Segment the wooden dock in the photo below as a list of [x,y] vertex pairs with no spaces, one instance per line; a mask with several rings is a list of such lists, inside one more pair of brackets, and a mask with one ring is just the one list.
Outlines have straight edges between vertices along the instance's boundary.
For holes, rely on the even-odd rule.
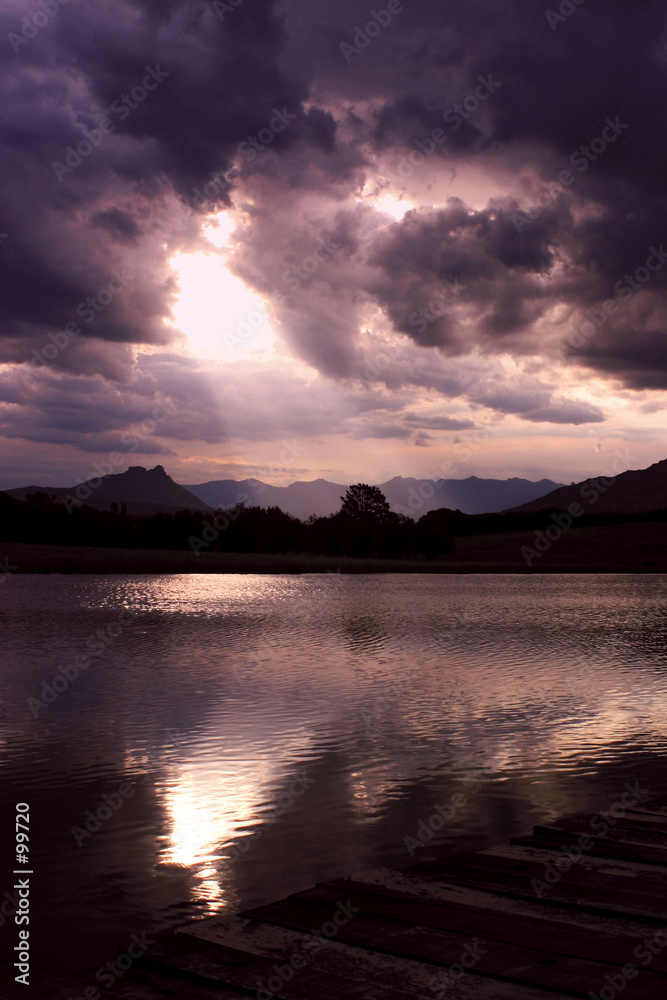
[[197,1000],[271,1000],[503,1000],[545,1000],[576,997],[603,1000],[667,1000],[667,798],[630,808],[605,832],[593,815],[570,816],[492,849],[452,855],[401,870],[377,869],[324,883],[233,917],[199,921],[158,940],[145,958],[114,989],[114,996],[128,1000],[182,997]]

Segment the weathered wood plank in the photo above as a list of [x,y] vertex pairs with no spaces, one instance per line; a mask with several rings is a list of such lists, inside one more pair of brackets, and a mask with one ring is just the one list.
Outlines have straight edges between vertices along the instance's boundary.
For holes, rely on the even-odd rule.
[[478,888],[485,888],[495,892],[530,899],[538,899],[545,904],[578,908],[592,913],[662,925],[667,922],[667,900],[646,898],[637,899],[633,893],[632,899],[625,893],[615,897],[608,887],[599,890],[568,884],[564,881],[554,884],[543,895],[538,897],[529,879],[497,872],[463,868],[434,863],[413,867],[410,872],[420,877]]
[[667,824],[667,810],[657,811],[652,811],[644,809],[642,806],[637,806],[627,811],[627,816],[650,820],[659,825],[663,825]]
[[667,814],[667,796],[661,796],[652,798],[641,803],[641,809],[644,810]]
[[[317,956],[317,967],[323,974],[336,973],[343,969],[361,979],[366,979],[383,988],[393,988],[406,994],[413,1000],[418,997],[435,999],[445,993],[447,1000],[565,1000],[566,994],[538,989],[527,986],[479,976],[469,970],[459,979],[453,978],[446,969],[431,963],[356,947],[333,939]],[[257,950],[277,960],[288,961],[291,955],[302,948],[308,936],[284,927],[241,918],[213,918],[188,927],[186,932],[233,947]]]
[[358,980],[343,974],[341,969],[323,974],[313,963],[311,954],[307,949],[299,953],[299,969],[288,963],[281,965],[270,959],[179,933],[158,941],[140,963],[143,967],[212,988],[238,988],[256,995],[262,991],[289,1000],[332,1000],[347,996],[352,1000],[405,1000],[408,995],[391,988],[381,989],[375,984]]
[[[612,878],[637,880],[637,884],[645,883],[655,891],[657,886],[667,891],[667,871],[655,866],[643,864],[625,859],[621,860],[599,857],[583,852],[582,857],[577,863],[577,869],[594,871]],[[477,852],[479,855],[512,858],[542,865],[553,864],[554,858],[554,848],[552,844],[549,849],[508,844],[495,845],[495,847]]]
[[[519,858],[510,858],[485,852],[469,852],[453,855],[440,864],[443,871],[459,869],[473,870],[507,874],[546,884],[557,884],[554,876],[558,876],[557,882],[578,887],[596,889],[605,888],[611,891],[612,884],[606,874],[585,865],[583,853],[581,859],[569,864],[568,859],[558,849],[550,853],[550,861],[546,864]],[[656,901],[656,885],[645,877],[638,875],[633,881],[624,885],[624,898],[640,901],[644,898],[649,901]],[[532,886],[534,895],[539,898],[536,887]],[[534,846],[535,838],[530,838],[531,846]],[[586,859],[590,860],[590,853],[586,852]],[[607,860],[598,857],[598,861]]]
[[[623,827],[647,829],[663,832],[667,831],[667,815],[627,809],[621,817],[608,817],[598,814],[589,821],[588,825],[591,829],[601,821],[612,825]],[[575,813],[548,823],[545,825],[558,826],[563,819],[568,820],[582,818],[587,814],[579,814]],[[591,824],[593,819],[597,820],[595,824]]]
[[[199,986],[190,982],[184,995],[183,981],[170,975],[165,976],[137,970],[135,966],[114,983],[112,994],[113,1000],[176,1000],[182,1000],[185,995],[188,1000],[248,1000],[248,994]],[[95,977],[95,970],[80,973],[57,975],[41,970],[33,970],[30,985],[26,993],[30,1000],[65,1000],[69,998],[84,998],[87,990],[97,989],[99,982]],[[7,970],[7,976],[0,968],[0,984],[5,978],[8,983],[13,982],[13,971]]]
[[[405,893],[341,880],[321,885],[290,897],[310,901],[330,903],[345,889],[355,906],[363,911],[391,919],[399,919],[418,925],[520,946],[528,944],[533,948],[558,955],[581,958],[621,966],[632,961],[635,949],[646,937],[646,930],[637,935],[611,939],[599,931],[574,928],[569,923],[560,923],[553,918],[547,923],[531,918],[527,919],[482,909],[442,903],[435,900],[425,901]],[[667,957],[659,953],[653,960],[652,967],[655,971],[667,972]]]
[[[594,844],[585,851],[588,855],[613,858],[620,860],[634,860],[657,866],[667,867],[667,851],[654,846],[650,847],[615,839],[611,837],[591,838]],[[578,846],[580,835],[536,826],[534,834],[530,837],[512,838],[511,843],[521,846],[539,845],[544,846],[555,845],[554,850],[564,846]]]
[[601,931],[610,936],[633,936],[638,938],[655,932],[654,927],[650,924],[569,907],[542,903],[536,898],[523,898],[495,892],[482,886],[471,887],[440,880],[419,879],[401,872],[388,869],[377,869],[350,876],[353,881],[359,881],[369,885],[375,884],[404,891],[423,899],[439,899],[449,903],[458,904],[546,921],[555,920],[572,926]]
[[[587,996],[590,991],[603,987],[610,967],[604,963],[552,954],[529,946],[517,947],[477,936],[473,942],[467,935],[412,924],[408,921],[368,914],[362,911],[347,925],[340,928],[338,937],[350,944],[446,965],[461,962],[463,954],[476,955],[474,970],[476,974]],[[305,931],[317,931],[330,913],[332,907],[291,897],[284,901],[251,910],[243,916]],[[664,1000],[667,984],[667,978],[659,973],[645,972],[633,985],[633,1000]]]
[[[114,985],[113,994],[114,1000],[159,1000],[170,998],[181,1000],[187,995],[187,1000],[248,1000],[248,993],[203,986],[191,982],[187,983],[187,994],[184,993],[184,981],[174,978],[171,974],[167,976],[133,970],[126,980]],[[54,1000],[53,993],[49,1000]]]
[[[608,872],[598,865],[615,866],[613,879],[625,877],[629,880],[623,883],[623,891],[626,898],[644,897],[655,901],[657,886],[667,887],[667,869],[657,869],[662,881],[657,883],[653,875],[649,877],[646,872],[655,873],[656,869],[646,866],[642,870],[632,872],[633,877],[624,874],[628,865],[627,861],[598,857],[588,852],[581,852],[581,857],[572,862],[560,850],[557,844],[551,843],[552,851],[543,850],[544,861],[521,857],[511,857],[498,853],[485,852],[467,853],[453,856],[444,863],[454,866],[511,874],[544,883],[557,875],[559,882],[576,886],[597,889],[601,887],[611,888],[613,884]],[[515,850],[531,850],[525,845],[521,846],[513,844]],[[537,838],[530,838],[531,846],[536,849]],[[614,884],[614,891],[618,892],[618,886]]]
[[[592,960],[622,966],[632,961],[635,948],[646,938],[646,927],[636,934],[616,935],[613,939],[598,929],[584,929],[556,919],[552,912],[549,921],[501,913],[496,910],[450,903],[434,899],[427,900],[397,889],[340,878],[320,885],[289,897],[309,901],[331,903],[343,893],[365,912],[407,921],[420,925],[522,946],[529,942],[531,947],[555,954]],[[667,956],[659,953],[653,960],[652,969],[667,972]]]
[[[667,851],[667,832],[651,827],[647,824],[634,823],[630,820],[619,819],[612,825],[605,823],[596,824],[597,828],[591,826],[588,816],[574,816],[563,818],[544,826],[539,825],[534,828],[534,834],[544,830],[556,832],[562,831],[599,838],[615,840],[652,847]],[[607,827],[606,832],[600,832],[600,826]]]

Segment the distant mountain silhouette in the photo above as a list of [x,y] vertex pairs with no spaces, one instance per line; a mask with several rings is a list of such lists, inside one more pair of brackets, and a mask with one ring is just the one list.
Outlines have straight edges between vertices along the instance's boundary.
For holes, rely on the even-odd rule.
[[[21,501],[30,493],[45,493],[61,502],[76,506],[83,503],[101,510],[109,510],[112,504],[126,505],[129,514],[175,513],[179,510],[207,511],[244,502],[247,506],[276,507],[304,521],[311,515],[324,516],[338,511],[348,486],[319,479],[308,482],[295,482],[286,487],[273,486],[254,479],[240,481],[223,480],[188,486],[178,485],[160,465],[151,470],[138,466],[121,473],[69,487],[30,486],[6,491],[9,496]],[[393,510],[417,519],[429,511],[445,507],[468,514],[497,513],[513,505],[526,503],[542,496],[560,485],[549,480],[534,482],[523,479],[496,480],[471,477],[466,479],[429,481],[412,478],[395,477],[379,486]]]
[[539,498],[511,508],[511,512],[533,512],[545,509],[567,510],[571,504],[577,503],[588,513],[644,513],[667,508],[667,460],[663,460],[646,469],[622,472],[617,476],[593,478],[557,489]]
[[296,482],[286,487],[278,487],[266,484],[256,479],[250,479],[242,481],[226,480],[213,481],[185,488],[201,500],[212,507],[230,507],[239,502],[244,502],[249,506],[277,506],[285,512],[304,520],[312,514],[319,516],[325,516],[340,509],[342,496],[346,490],[346,486],[331,483],[321,479],[310,482]]
[[[445,507],[470,514],[499,512],[513,504],[526,502],[541,496],[560,485],[546,479],[537,482],[516,478],[505,480],[481,479],[473,476],[466,479],[429,481],[397,477],[379,485],[393,510],[417,518],[429,511]],[[254,478],[242,481],[222,480],[187,486],[187,490],[212,507],[228,507],[243,499],[248,505],[275,506],[303,520],[312,514],[323,516],[339,511],[347,486],[320,479],[310,482],[296,482],[286,487],[269,486]]]
[[[560,485],[546,479],[535,482],[519,478],[512,478],[507,480],[483,479],[473,476],[465,479],[442,479],[432,482],[410,478],[397,477],[379,486],[393,509],[418,517],[430,510],[447,508],[469,514],[498,513],[509,505],[529,501]],[[423,501],[423,506],[417,507],[418,500]],[[431,488],[434,496],[429,496]]]
[[76,507],[83,504],[102,510],[109,510],[114,502],[120,509],[125,503],[129,514],[175,513],[180,510],[206,511],[210,509],[207,504],[178,484],[167,474],[162,466],[158,465],[152,471],[139,466],[130,468],[124,473],[110,475],[70,487],[56,487],[32,486],[6,491],[8,495],[18,500],[24,500],[27,495],[38,492],[45,493],[56,500]]

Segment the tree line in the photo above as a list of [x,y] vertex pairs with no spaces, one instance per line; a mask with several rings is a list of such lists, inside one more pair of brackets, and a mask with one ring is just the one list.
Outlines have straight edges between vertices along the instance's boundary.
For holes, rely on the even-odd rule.
[[347,490],[339,512],[325,517],[314,516],[302,521],[274,506],[266,508],[241,504],[208,513],[185,510],[175,513],[131,514],[124,505],[105,511],[83,504],[76,507],[66,506],[49,493],[37,492],[20,501],[0,492],[0,540],[8,541],[95,547],[189,550],[196,552],[283,553],[306,553],[343,556],[370,556],[399,558],[403,556],[441,556],[453,550],[453,537],[441,520],[427,515],[418,522],[392,511],[379,488],[359,484]]
[[[104,511],[85,505],[69,509],[47,493],[36,492],[21,502],[0,492],[0,541],[110,548],[130,548],[273,554],[304,553],[344,557],[413,558],[435,559],[454,554],[458,536],[541,529],[550,523],[551,510],[529,513],[470,515],[444,508],[426,513],[418,521],[392,511],[379,488],[358,484],[349,488],[338,512],[327,516],[312,516],[304,522],[274,506],[266,508],[242,504],[208,513],[188,511],[142,515],[128,513],[125,505]],[[667,518],[667,511],[646,515],[590,514],[578,520],[579,527]]]

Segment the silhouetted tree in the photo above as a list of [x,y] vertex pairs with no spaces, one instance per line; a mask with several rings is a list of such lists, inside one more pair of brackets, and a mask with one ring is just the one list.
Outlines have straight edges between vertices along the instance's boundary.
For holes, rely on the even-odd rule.
[[342,505],[340,513],[355,520],[372,521],[388,521],[394,519],[388,502],[379,487],[365,484],[357,484],[349,487],[344,497],[341,497]]

